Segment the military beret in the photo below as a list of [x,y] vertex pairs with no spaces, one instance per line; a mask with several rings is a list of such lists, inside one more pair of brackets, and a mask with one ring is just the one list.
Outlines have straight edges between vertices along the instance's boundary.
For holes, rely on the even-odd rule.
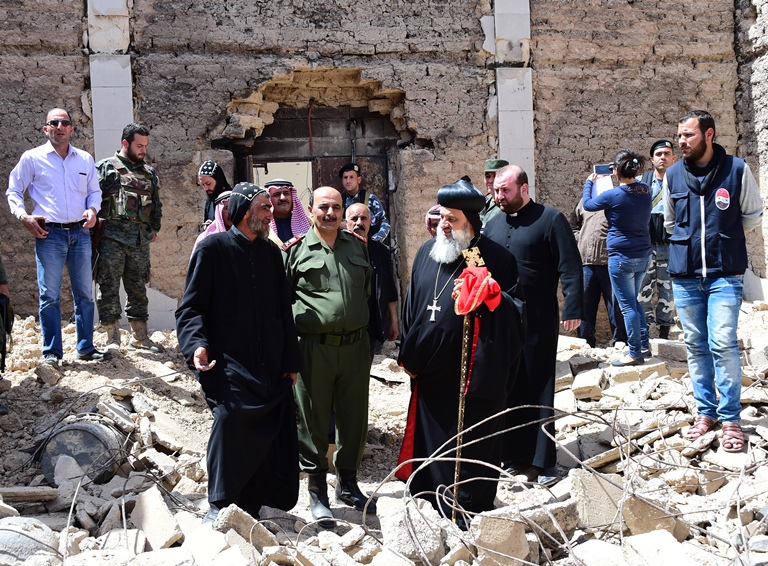
[[498,159],[486,159],[484,166],[484,172],[496,172],[505,166],[509,165],[509,161]]
[[345,172],[349,171],[353,171],[357,173],[359,176],[360,172],[360,166],[354,163],[349,163],[345,165],[339,170],[338,176],[339,174],[339,178],[341,178]]
[[673,145],[671,141],[665,139],[656,140],[652,145],[650,149],[650,156],[653,157],[655,150],[660,147],[664,147],[668,148],[673,149]]

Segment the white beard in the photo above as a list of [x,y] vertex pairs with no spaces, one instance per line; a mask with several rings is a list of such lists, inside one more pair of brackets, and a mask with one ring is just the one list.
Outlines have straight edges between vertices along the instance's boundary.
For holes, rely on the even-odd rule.
[[453,239],[448,239],[441,229],[437,233],[435,243],[430,251],[430,257],[438,263],[450,264],[456,261],[461,255],[462,251],[468,249],[472,239],[472,234],[466,226],[464,229],[456,230],[452,230]]

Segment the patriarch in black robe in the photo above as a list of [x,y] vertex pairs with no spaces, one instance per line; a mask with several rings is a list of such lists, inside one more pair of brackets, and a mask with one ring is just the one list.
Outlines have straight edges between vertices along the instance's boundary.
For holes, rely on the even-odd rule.
[[233,503],[257,517],[262,505],[289,510],[298,499],[299,474],[296,411],[292,388],[299,370],[299,350],[281,251],[267,239],[272,214],[268,191],[249,183],[239,183],[232,192],[228,209],[233,225],[229,231],[211,235],[200,243],[191,257],[182,301],[176,312],[177,331],[180,348],[190,368],[195,370],[205,398],[214,416],[207,454],[210,510],[204,521],[213,521],[219,509]]
[[[455,313],[452,294],[461,290],[454,282],[467,265],[462,250],[478,251],[491,275],[501,287],[501,301],[493,311],[483,304],[475,312],[476,337],[465,399],[464,430],[504,410],[506,396],[512,385],[522,344],[524,327],[524,302],[519,292],[517,265],[514,257],[501,246],[480,235],[479,211],[484,207],[484,196],[465,178],[438,191],[441,219],[436,237],[422,245],[416,256],[403,311],[403,330],[399,362],[412,378],[412,391],[405,433],[399,460],[401,464],[413,458],[428,458],[432,456],[455,458],[458,417],[462,355],[463,317]],[[434,505],[453,492],[455,462],[432,462],[421,469],[422,462],[417,461],[403,466],[396,475],[404,481],[411,477],[410,492],[431,501]],[[466,511],[473,513],[493,509],[498,472],[484,465],[461,462],[460,481],[471,480],[460,485],[457,503]],[[470,444],[476,440],[502,430],[504,418],[499,417],[463,434],[461,459],[476,459],[498,466],[500,462],[500,436],[492,437]]]
[[[526,298],[527,318],[527,338],[515,386],[508,400],[508,406],[540,405],[544,408],[518,409],[509,413],[507,427],[511,429],[504,437],[503,460],[512,473],[523,472],[531,479],[546,484],[556,481],[556,449],[554,441],[554,388],[557,346],[560,322],[566,331],[576,330],[583,317],[583,285],[581,257],[573,233],[565,216],[556,209],[536,203],[529,198],[527,174],[517,165],[509,165],[498,171],[494,183],[495,197],[504,214],[498,214],[485,225],[484,235],[509,250],[516,258],[520,271],[520,281]],[[565,299],[561,316],[557,295],[559,281]]]

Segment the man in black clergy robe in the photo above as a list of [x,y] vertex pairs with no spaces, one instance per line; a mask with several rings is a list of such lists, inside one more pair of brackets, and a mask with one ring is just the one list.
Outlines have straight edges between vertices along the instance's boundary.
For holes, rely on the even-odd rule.
[[[520,281],[526,297],[527,319],[527,338],[518,375],[507,406],[539,405],[543,408],[519,409],[509,412],[507,422],[508,428],[529,424],[505,434],[502,457],[508,471],[514,475],[521,473],[546,486],[557,481],[553,415],[556,356],[560,321],[566,331],[576,330],[583,317],[583,287],[581,258],[573,233],[565,216],[554,208],[538,204],[530,199],[527,174],[518,166],[510,165],[498,170],[494,183],[495,197],[504,214],[498,214],[487,223],[484,230],[485,236],[507,248],[516,258],[520,271]],[[557,296],[558,280],[561,284],[565,300],[561,317]]]
[[203,522],[213,521],[221,508],[234,503],[257,518],[262,505],[288,510],[294,506],[298,497],[299,476],[296,410],[292,389],[299,367],[299,350],[281,251],[268,238],[272,213],[268,191],[250,183],[240,183],[231,192],[228,209],[233,225],[229,231],[209,236],[198,245],[190,260],[183,299],[176,313],[178,342],[189,367],[195,370],[204,395],[214,417],[207,453],[209,511]]
[[[436,237],[423,244],[416,255],[403,311],[401,344],[399,362],[412,378],[412,391],[406,429],[399,459],[400,464],[412,458],[438,456],[455,459],[457,430],[464,317],[455,313],[453,295],[456,280],[467,265],[461,251],[477,248],[491,275],[498,283],[502,292],[500,305],[492,313],[485,304],[477,308],[479,331],[466,397],[464,430],[505,409],[505,398],[512,385],[523,341],[524,323],[524,303],[519,293],[516,259],[501,246],[480,235],[481,222],[479,216],[485,202],[482,193],[465,178],[456,183],[442,187],[438,192],[441,219]],[[454,482],[454,461],[435,462],[419,470],[420,461],[405,465],[396,475],[404,481],[411,477],[410,492],[428,500],[437,508],[437,502],[451,496],[453,488],[442,488],[436,498],[438,486],[451,486]],[[461,462],[460,479],[480,478],[461,485],[457,503],[470,514],[493,509],[498,472],[486,466]],[[502,429],[504,418],[499,416],[463,436],[462,459],[476,459],[500,466],[500,436],[491,437],[469,446],[473,440],[492,434]],[[442,505],[445,514],[450,516],[450,508]]]

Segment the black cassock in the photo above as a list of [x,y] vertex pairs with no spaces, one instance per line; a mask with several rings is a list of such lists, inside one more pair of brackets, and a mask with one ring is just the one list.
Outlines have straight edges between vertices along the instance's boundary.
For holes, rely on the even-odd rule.
[[281,253],[274,243],[261,239],[251,242],[244,236],[230,231],[210,236],[200,243],[190,260],[183,299],[176,313],[178,341],[188,365],[194,370],[193,354],[200,345],[208,349],[209,360],[216,360],[216,365],[209,371],[196,373],[206,400],[214,416],[208,447],[208,497],[211,502],[234,503],[253,514],[263,505],[287,510],[294,506],[298,497],[299,476],[296,413],[291,380],[282,374],[300,370],[298,344]]
[[[485,226],[484,235],[507,248],[516,257],[520,273],[520,281],[526,297],[527,321],[527,338],[518,375],[507,406],[538,405],[553,407],[557,345],[560,320],[583,319],[583,280],[581,259],[573,233],[564,215],[556,209],[531,201],[515,214],[498,214]],[[545,428],[554,437],[553,409],[523,409],[509,412],[507,427],[511,428],[526,423],[535,424],[510,431],[505,437],[502,456],[505,463],[520,462],[546,468],[556,465],[556,451],[554,442],[541,429],[542,423],[549,421]],[[565,299],[561,316],[557,292],[559,280]]]
[[[436,240],[431,240],[422,245],[416,256],[402,316],[403,332],[398,360],[414,376],[406,429],[399,461],[430,457],[444,443],[457,434],[463,324],[464,317],[454,313],[453,282],[467,265],[462,258],[450,264],[439,264],[428,256]],[[466,399],[464,430],[504,409],[506,397],[515,375],[524,333],[524,303],[518,289],[518,274],[515,258],[502,247],[481,236],[477,245],[489,271],[502,289],[502,303],[491,313],[485,305],[479,306],[479,332]],[[460,479],[490,478],[463,484],[459,493],[459,504],[469,512],[493,509],[498,473],[484,466],[462,463]],[[435,492],[440,485],[449,486],[454,483],[454,462],[437,462],[417,471],[420,462],[399,469],[398,478],[405,480],[413,473],[410,493]],[[463,437],[462,459],[475,459],[500,465],[500,440],[498,436],[470,445],[472,440],[497,432],[503,425],[503,418],[495,418]],[[456,440],[441,450],[449,458],[455,457]],[[436,293],[438,311],[430,310]],[[436,505],[435,496],[427,493],[424,497]]]

